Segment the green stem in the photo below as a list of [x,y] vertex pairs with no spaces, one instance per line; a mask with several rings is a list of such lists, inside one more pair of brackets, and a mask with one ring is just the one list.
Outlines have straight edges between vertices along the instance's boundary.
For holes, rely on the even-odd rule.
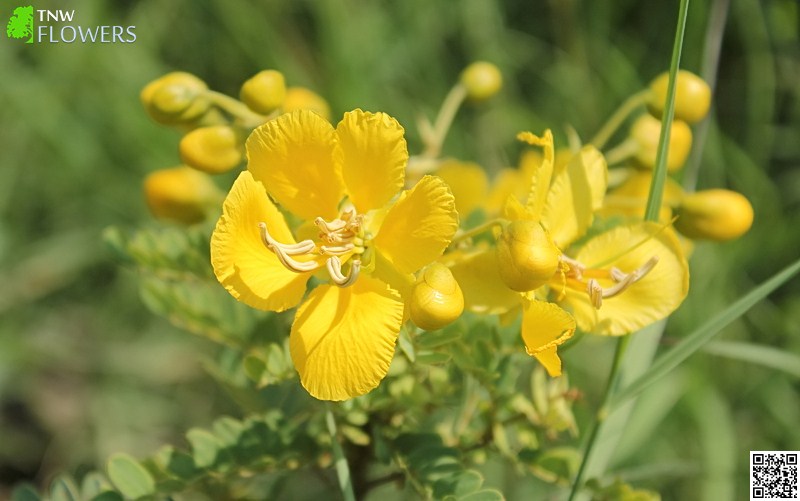
[[474,228],[462,232],[455,235],[450,244],[451,248],[458,243],[471,238],[496,227],[502,226],[506,221],[500,218],[498,218],[484,223]]
[[655,165],[645,215],[645,221],[658,221],[663,195],[667,172],[666,162],[675,105],[675,85],[680,62],[688,10],[689,0],[681,0],[678,20],[670,68],[666,101],[662,118],[661,129]]
[[457,112],[467,95],[467,91],[465,87],[458,82],[450,91],[444,100],[440,109],[434,125],[432,133],[425,138],[426,148],[421,156],[429,158],[437,158],[441,152],[442,145]]
[[594,145],[596,148],[601,149],[628,117],[632,113],[641,106],[647,103],[650,93],[648,88],[629,97],[611,116],[591,140],[590,144]]
[[256,113],[251,110],[242,102],[229,96],[219,92],[209,90],[205,94],[210,101],[214,105],[238,119],[243,127],[254,128],[267,121],[270,117]]
[[355,501],[356,499],[353,488],[351,475],[347,459],[338,440],[336,423],[329,403],[326,407],[326,422],[328,430],[331,436],[332,446],[332,450],[335,461],[335,466],[341,492],[345,501]]
[[634,156],[640,149],[639,143],[633,138],[629,137],[618,145],[612,148],[605,153],[605,157],[608,165],[614,165],[622,162]]
[[616,350],[604,393],[602,398],[601,405],[596,415],[587,443],[581,464],[574,480],[568,501],[573,501],[580,489],[585,471],[601,428],[608,415],[608,410],[607,403],[617,385],[622,360],[630,341],[630,335],[618,338]]

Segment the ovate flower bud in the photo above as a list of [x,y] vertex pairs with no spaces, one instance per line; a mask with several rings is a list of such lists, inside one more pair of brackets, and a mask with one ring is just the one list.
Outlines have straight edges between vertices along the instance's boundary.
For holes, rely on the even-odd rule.
[[330,120],[331,111],[327,101],[319,95],[309,89],[302,87],[289,87],[286,92],[286,97],[283,106],[283,111],[288,114],[297,109],[306,109],[315,112],[327,120]]
[[147,204],[155,217],[173,220],[187,224],[195,223],[204,220],[207,207],[221,199],[222,195],[212,181],[209,176],[186,166],[181,166],[173,168],[160,170],[150,173],[144,180],[144,191]]
[[448,268],[440,263],[433,263],[424,270],[412,290],[409,305],[410,316],[415,325],[425,330],[437,330],[451,323],[460,316],[464,308],[464,297],[459,285]]
[[[708,112],[711,100],[711,90],[707,83],[697,75],[685,70],[679,70],[676,76],[676,88],[674,118],[691,123],[695,123],[703,119]],[[653,80],[649,86],[651,92],[648,102],[648,107],[651,113],[658,118],[662,117],[664,106],[666,102],[669,74],[665,72]]]
[[542,286],[554,276],[558,269],[560,252],[540,223],[526,220],[519,220],[511,223],[505,228],[498,239],[496,249],[498,261],[498,270],[502,279],[506,286],[513,290],[521,292],[530,291]]
[[487,62],[480,61],[471,64],[463,70],[460,76],[460,82],[466,88],[468,100],[477,101],[481,101],[489,98],[496,94],[502,87],[502,76],[499,70],[494,64]]
[[285,82],[283,74],[275,70],[264,70],[247,80],[242,86],[240,92],[240,99],[252,110],[263,115],[267,115],[283,105],[286,95],[286,91]]
[[188,165],[202,171],[212,174],[217,174],[229,171],[240,164],[243,156],[239,139],[236,132],[232,127],[225,125],[217,125],[197,128],[191,131],[182,138],[179,145],[179,150],[182,161]]
[[171,72],[147,84],[141,92],[140,97],[147,113],[156,121],[165,125],[174,125],[190,122],[199,118],[209,109],[210,104],[204,95],[208,89],[207,85],[194,75],[183,72]]
[[[630,135],[640,147],[635,156],[638,163],[647,168],[653,169],[655,165],[661,128],[661,121],[645,113],[636,120],[631,128]],[[674,120],[672,125],[667,155],[667,171],[674,172],[680,170],[685,163],[691,149],[692,141],[692,132],[687,123],[680,120]]]
[[693,239],[706,239],[718,241],[725,241],[737,238],[747,232],[752,225],[754,214],[751,204],[743,195],[729,190],[721,189],[711,189],[688,194],[684,197],[676,210],[678,218],[674,224],[677,230],[687,237]]

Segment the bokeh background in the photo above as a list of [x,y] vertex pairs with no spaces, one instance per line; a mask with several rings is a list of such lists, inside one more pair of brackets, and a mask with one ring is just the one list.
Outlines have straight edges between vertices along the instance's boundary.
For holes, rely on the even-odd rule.
[[[25,44],[4,37],[0,43],[0,427],[0,500],[23,479],[44,487],[61,470],[75,475],[100,466],[116,450],[145,457],[164,443],[182,444],[187,428],[207,425],[215,415],[241,412],[205,372],[203,360],[217,349],[212,343],[179,330],[147,310],[137,293],[137,275],[116,260],[100,236],[106,227],[152,224],[140,188],[146,173],[178,164],[178,133],[151,123],[140,106],[138,92],[148,81],[174,69],[193,72],[219,91],[235,95],[244,80],[265,67],[283,71],[290,85],[305,85],[329,99],[335,118],[354,107],[390,113],[406,126],[411,152],[422,148],[414,124],[419,113],[432,117],[462,68],[478,58],[496,63],[504,74],[504,90],[489,103],[461,110],[444,148],[445,154],[478,162],[490,172],[516,163],[520,147],[512,140],[516,131],[553,128],[562,147],[567,124],[588,139],[623,100],[669,66],[678,2],[559,0],[536,2],[517,0],[276,0],[70,1],[41,0],[34,8],[75,9],[79,24],[136,25],[134,44]],[[695,130],[695,149],[683,181],[700,188],[725,187],[743,192],[757,212],[752,230],[736,243],[696,245],[690,296],[668,325],[664,344],[674,343],[705,319],[800,256],[800,48],[797,0],[695,0],[690,7],[682,66],[709,78],[716,86],[711,118]],[[661,491],[665,499],[747,499],[748,450],[800,450],[800,367],[779,369],[712,353],[712,344],[643,397],[613,464],[626,479]],[[758,344],[800,355],[800,283],[795,279],[727,328],[717,339]],[[577,350],[567,362],[573,382],[585,391],[575,410],[585,419],[597,403],[604,369]],[[500,465],[489,466],[486,485],[502,489],[510,499],[530,499],[529,479]],[[6,20],[17,4],[3,0],[1,12]],[[611,343],[596,343],[601,352],[610,354]]]

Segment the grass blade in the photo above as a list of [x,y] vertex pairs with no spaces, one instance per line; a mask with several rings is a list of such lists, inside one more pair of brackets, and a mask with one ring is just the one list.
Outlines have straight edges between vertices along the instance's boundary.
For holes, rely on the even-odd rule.
[[744,342],[724,341],[711,341],[704,349],[705,352],[710,354],[747,362],[782,371],[795,377],[800,378],[800,356],[767,346]]
[[676,346],[657,359],[647,372],[617,394],[612,397],[608,405],[608,412],[612,411],[629,399],[637,395],[655,381],[676,367],[690,356],[697,351],[716,334],[747,311],[755,304],[786,282],[800,271],[800,260],[798,260],[763,283],[702,325]]

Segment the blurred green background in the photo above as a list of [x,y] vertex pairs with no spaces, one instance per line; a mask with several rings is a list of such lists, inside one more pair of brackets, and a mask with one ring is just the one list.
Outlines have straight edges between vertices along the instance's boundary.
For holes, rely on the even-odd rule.
[[[138,91],[149,81],[173,69],[194,72],[215,89],[236,96],[241,82],[265,67],[283,71],[289,85],[307,86],[329,99],[335,120],[351,108],[388,112],[406,126],[410,151],[422,148],[414,124],[419,113],[432,117],[462,68],[477,58],[495,62],[504,73],[504,90],[488,104],[462,109],[445,145],[445,154],[478,162],[490,171],[515,163],[521,147],[512,140],[516,131],[553,128],[560,146],[566,146],[566,124],[588,139],[625,98],[669,66],[678,2],[593,1],[449,0],[272,0],[76,1],[69,4],[45,0],[35,3],[36,9],[75,9],[77,24],[136,25],[137,41],[131,44],[27,44],[3,37],[0,47],[0,500],[14,483],[25,479],[44,486],[59,470],[77,474],[100,465],[116,450],[144,457],[165,442],[182,443],[185,430],[238,409],[203,370],[203,358],[215,352],[214,344],[178,330],[146,309],[138,296],[136,274],[117,263],[100,238],[106,226],[153,224],[143,201],[140,182],[149,171],[178,164],[177,133],[150,122],[139,104]],[[712,117],[695,131],[695,152],[684,176],[699,188],[726,187],[746,194],[756,211],[754,227],[741,241],[696,245],[690,298],[671,320],[663,343],[672,344],[709,316],[798,257],[800,253],[800,48],[797,0],[695,0],[690,7],[682,67],[717,79]],[[661,491],[666,499],[746,499],[748,450],[800,450],[800,370],[780,370],[709,353],[698,354],[642,399],[613,465],[627,479]],[[718,339],[761,344],[793,354],[800,354],[800,283],[795,279],[724,331]],[[573,383],[585,391],[575,410],[585,423],[595,404],[606,371],[578,348],[565,359]],[[525,476],[498,467],[489,472],[487,485],[502,489],[510,499],[529,499]],[[588,346],[610,356],[611,343],[593,339]],[[4,20],[18,3],[3,1]]]

